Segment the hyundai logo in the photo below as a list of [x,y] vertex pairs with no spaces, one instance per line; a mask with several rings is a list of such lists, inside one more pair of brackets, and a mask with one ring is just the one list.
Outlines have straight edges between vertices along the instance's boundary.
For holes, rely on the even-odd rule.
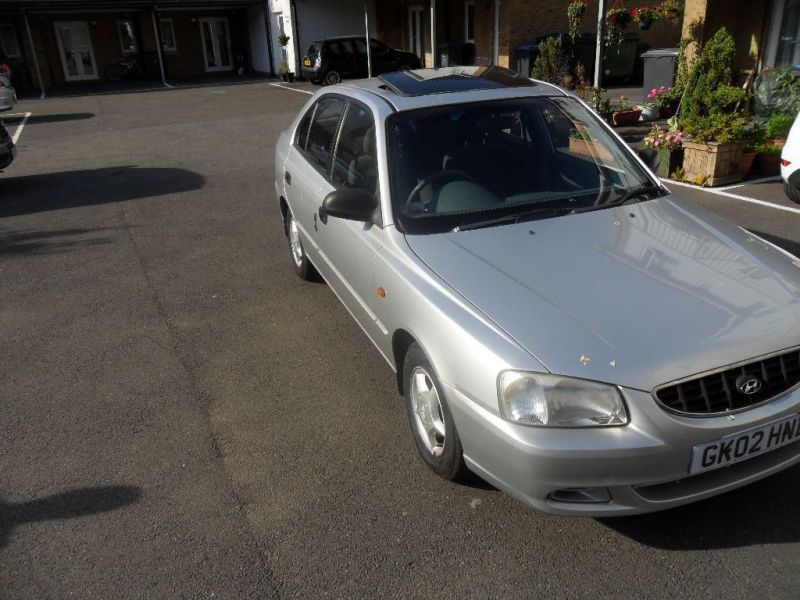
[[762,384],[761,380],[755,376],[747,374],[742,374],[736,379],[735,384],[739,392],[746,395],[751,395],[760,391]]

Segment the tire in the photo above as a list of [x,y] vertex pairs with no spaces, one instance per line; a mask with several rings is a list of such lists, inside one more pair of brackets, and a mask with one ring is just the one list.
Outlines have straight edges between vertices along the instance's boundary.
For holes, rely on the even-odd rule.
[[784,182],[784,188],[786,196],[791,200],[796,203],[800,203],[800,189],[788,183],[789,182]]
[[334,70],[329,70],[325,75],[323,80],[325,85],[335,85],[341,82],[342,79],[340,73]]
[[285,221],[285,231],[288,243],[289,253],[293,268],[298,277],[306,281],[318,281],[318,274],[315,268],[306,255],[299,233],[296,222],[290,210],[287,210]]
[[122,80],[125,74],[124,69],[119,65],[112,65],[106,69],[105,74],[106,78],[112,82],[118,82]]
[[463,479],[467,473],[461,443],[441,385],[432,365],[418,344],[413,343],[407,351],[404,362],[403,378],[407,413],[410,429],[421,458],[431,470],[444,479],[454,481]]

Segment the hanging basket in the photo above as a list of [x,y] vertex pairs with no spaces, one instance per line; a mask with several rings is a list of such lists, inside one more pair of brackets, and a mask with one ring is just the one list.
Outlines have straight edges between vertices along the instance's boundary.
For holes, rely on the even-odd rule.
[[615,46],[619,47],[623,43],[625,31],[632,20],[631,13],[619,2],[607,11],[605,17],[606,27],[605,46],[610,47]]

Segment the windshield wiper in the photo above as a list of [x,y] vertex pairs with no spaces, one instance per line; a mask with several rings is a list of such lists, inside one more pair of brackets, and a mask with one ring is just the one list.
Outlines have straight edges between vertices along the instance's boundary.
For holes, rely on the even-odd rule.
[[458,225],[450,231],[457,232],[483,228],[504,223],[516,223],[526,218],[533,217],[540,219],[580,212],[580,210],[573,207],[565,206],[567,207],[542,207],[526,210],[518,213],[514,213],[491,219]]
[[617,199],[609,203],[608,206],[617,206],[625,204],[639,197],[655,193],[660,193],[665,190],[662,186],[654,184],[646,184],[634,188],[628,191]]

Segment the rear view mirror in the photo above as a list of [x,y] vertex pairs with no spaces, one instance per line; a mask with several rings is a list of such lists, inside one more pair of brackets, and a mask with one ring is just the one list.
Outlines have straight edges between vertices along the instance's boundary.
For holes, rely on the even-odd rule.
[[325,225],[329,216],[344,219],[362,222],[371,222],[377,205],[377,200],[375,196],[360,188],[342,188],[331,192],[325,198],[319,209],[320,221]]
[[638,151],[639,156],[645,164],[649,167],[651,171],[656,172],[658,168],[660,163],[660,159],[657,150],[648,148],[643,148]]

